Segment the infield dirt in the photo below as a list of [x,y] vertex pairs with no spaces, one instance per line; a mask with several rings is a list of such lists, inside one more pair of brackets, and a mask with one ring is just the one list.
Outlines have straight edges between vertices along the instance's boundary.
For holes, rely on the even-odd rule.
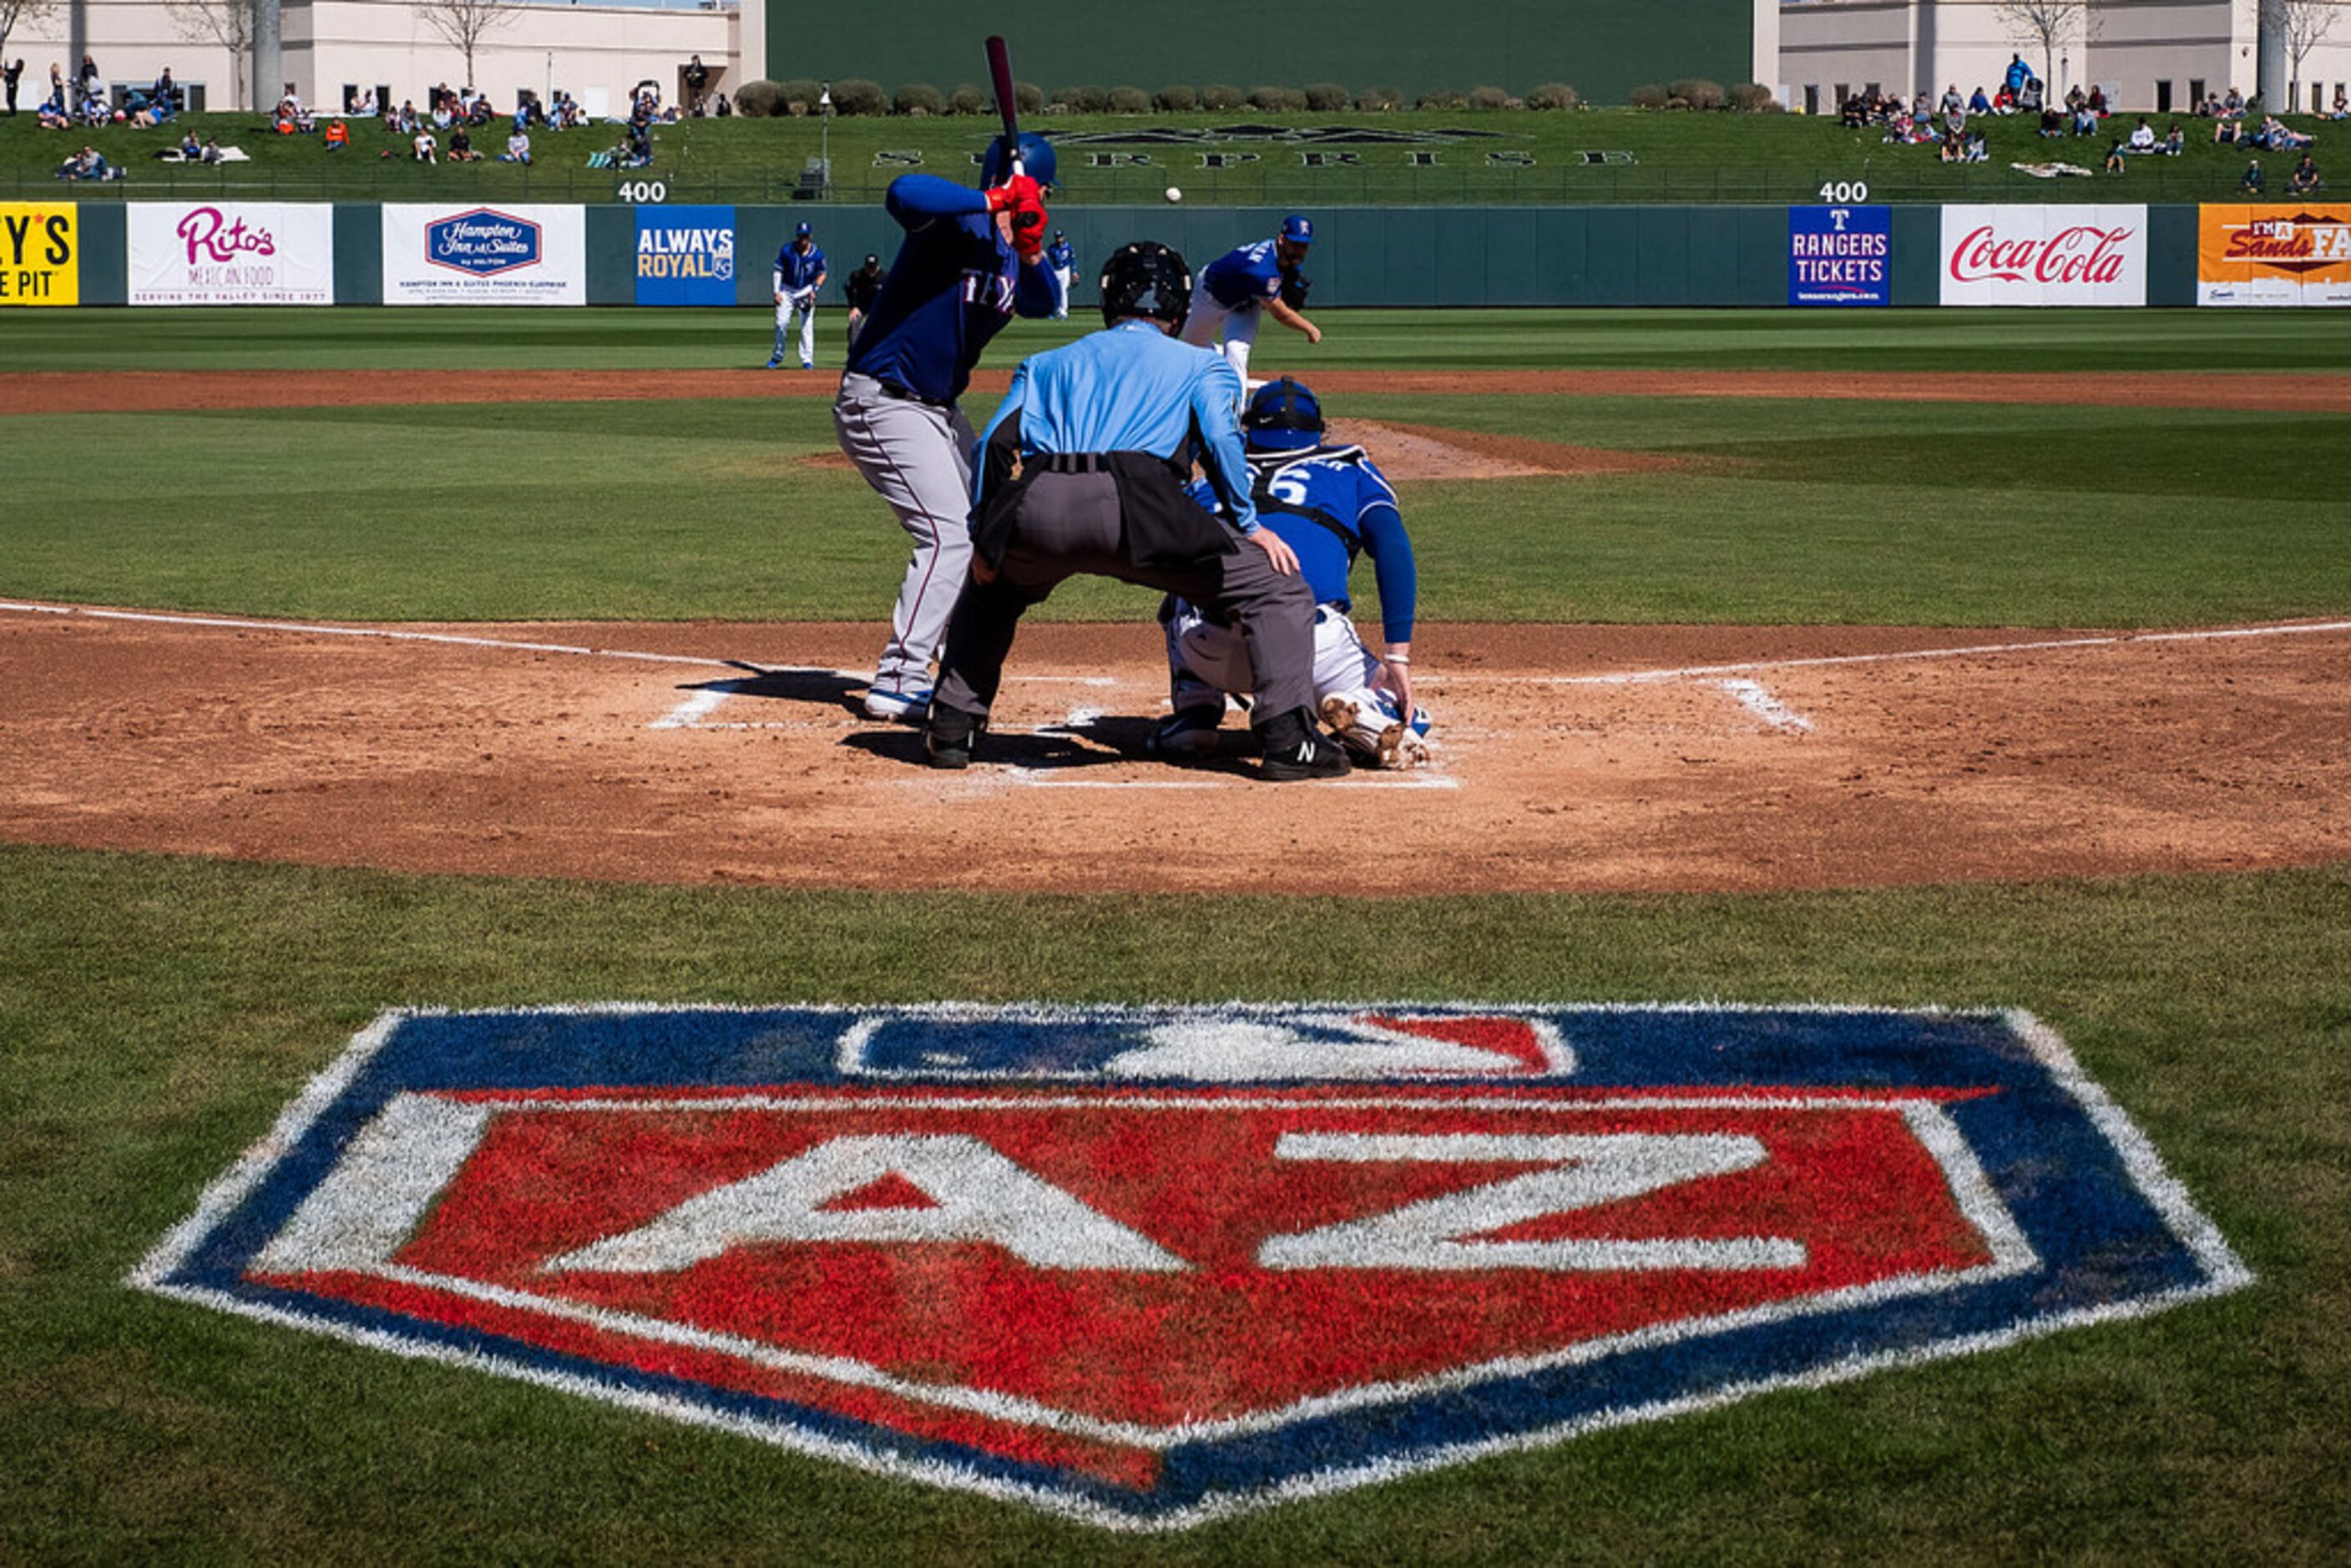
[[0,725],[0,835],[13,841],[446,873],[841,887],[1415,894],[1490,891],[1758,890],[2298,865],[2351,856],[2351,759],[2341,747],[2340,694],[2351,674],[2351,623],[2118,639],[2095,633],[1887,629],[1457,626],[1426,629],[1415,646],[1422,696],[1439,725],[1434,768],[1275,787],[1249,779],[1237,717],[1230,756],[1206,770],[1176,769],[1139,755],[1165,695],[1155,627],[1039,624],[1021,632],[994,734],[967,774],[923,768],[914,731],[866,722],[853,706],[881,629],[850,625],[543,625],[329,629],[16,607],[0,614],[0,661],[13,685]]

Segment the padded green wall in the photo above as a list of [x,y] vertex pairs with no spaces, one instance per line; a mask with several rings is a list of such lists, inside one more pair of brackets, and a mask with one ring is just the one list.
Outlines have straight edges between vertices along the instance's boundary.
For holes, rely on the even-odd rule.
[[796,0],[748,0],[768,5],[768,76],[776,78],[873,78],[888,89],[920,81],[947,90],[965,83],[987,87],[982,44],[987,32],[1000,32],[1010,42],[1015,77],[1047,88],[1228,84],[1238,88],[1334,81],[1353,89],[1380,86],[1414,95],[1431,89],[1495,86],[1520,95],[1541,83],[1565,81],[1593,102],[1624,102],[1633,86],[1695,76],[1729,85],[1753,78],[1750,0],[1293,0],[1284,5],[1205,3],[1156,9],[1006,0],[982,12],[949,0],[897,0],[884,11]]

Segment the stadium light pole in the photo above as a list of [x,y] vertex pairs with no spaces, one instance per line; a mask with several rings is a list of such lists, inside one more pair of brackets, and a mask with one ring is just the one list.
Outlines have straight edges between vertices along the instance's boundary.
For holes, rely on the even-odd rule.
[[830,92],[830,84],[828,80],[821,83],[819,103],[820,124],[820,162],[823,177],[824,199],[830,199],[831,186],[831,168],[829,152],[829,124],[833,112],[833,100]]

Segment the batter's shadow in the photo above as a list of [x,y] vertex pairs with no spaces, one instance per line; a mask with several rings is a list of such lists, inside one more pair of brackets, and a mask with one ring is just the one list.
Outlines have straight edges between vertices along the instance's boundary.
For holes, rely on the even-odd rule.
[[[1009,767],[1041,772],[1062,772],[1141,761],[1166,765],[1164,759],[1149,757],[1144,745],[1157,721],[1145,717],[1102,716],[1073,725],[1050,726],[1037,730],[981,736],[974,748],[974,767]],[[839,744],[869,755],[917,766],[925,765],[924,732],[917,727],[893,726],[848,736]],[[1251,752],[1237,749],[1230,754],[1184,764],[1187,770],[1246,773]]]
[[836,706],[862,716],[862,695],[869,682],[837,671],[796,667],[771,669],[732,661],[736,667],[750,672],[748,675],[684,684],[677,689],[686,692],[718,692],[733,697],[789,701]]

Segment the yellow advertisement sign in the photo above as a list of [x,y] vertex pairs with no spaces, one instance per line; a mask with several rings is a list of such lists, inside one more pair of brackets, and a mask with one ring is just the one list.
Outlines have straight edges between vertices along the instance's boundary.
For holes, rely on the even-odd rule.
[[40,203],[0,202],[0,306],[71,306],[78,303],[79,246],[77,204],[69,202]]
[[2305,306],[2351,305],[2351,204],[2269,203],[2259,204],[2203,205],[2199,210],[2199,277],[2198,300],[2200,305]]

